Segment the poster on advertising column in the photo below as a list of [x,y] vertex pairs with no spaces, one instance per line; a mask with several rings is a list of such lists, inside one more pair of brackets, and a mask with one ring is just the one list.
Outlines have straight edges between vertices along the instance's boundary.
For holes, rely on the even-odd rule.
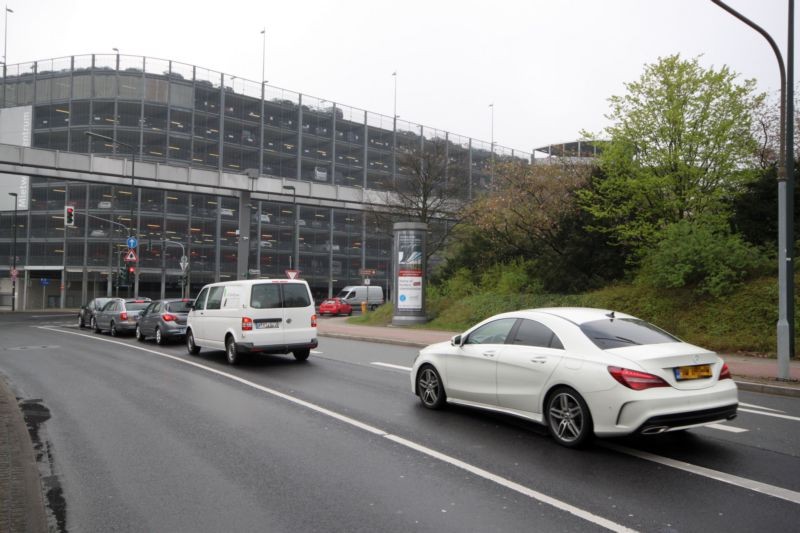
[[424,253],[423,244],[423,234],[418,231],[408,230],[398,232],[398,256],[397,260],[398,286],[397,306],[398,310],[423,310],[423,257]]

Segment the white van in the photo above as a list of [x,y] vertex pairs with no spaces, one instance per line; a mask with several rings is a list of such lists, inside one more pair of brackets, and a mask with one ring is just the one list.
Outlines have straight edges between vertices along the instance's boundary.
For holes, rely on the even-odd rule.
[[366,301],[369,309],[373,310],[379,306],[384,304],[384,299],[383,288],[380,286],[363,285],[365,286],[345,286],[336,297],[343,299],[348,303],[355,308],[360,308],[362,302]]
[[216,283],[205,286],[191,306],[187,321],[186,343],[189,353],[198,354],[201,348],[225,350],[228,363],[233,365],[240,361],[242,353],[292,353],[299,362],[309,358],[310,350],[317,347],[317,320],[314,303],[307,282],[302,280],[270,279],[266,280],[244,280]]

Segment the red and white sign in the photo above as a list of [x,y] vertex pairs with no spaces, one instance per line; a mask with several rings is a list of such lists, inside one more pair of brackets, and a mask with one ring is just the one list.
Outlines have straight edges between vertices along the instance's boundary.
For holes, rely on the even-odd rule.
[[297,278],[300,272],[299,270],[286,270],[285,273],[288,278],[293,280]]
[[127,253],[124,260],[126,262],[137,262],[138,260],[135,250],[136,249],[130,248]]

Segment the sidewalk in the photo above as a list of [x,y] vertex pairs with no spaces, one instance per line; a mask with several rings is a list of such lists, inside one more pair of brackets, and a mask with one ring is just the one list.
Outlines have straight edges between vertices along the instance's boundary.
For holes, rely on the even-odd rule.
[[[415,347],[423,347],[433,343],[447,341],[458,332],[430,330],[404,327],[378,326],[367,326],[347,323],[347,317],[332,317],[318,320],[318,331],[320,336],[393,344]],[[778,363],[776,359],[739,355],[720,354],[728,365],[740,390],[800,397],[800,358],[790,362],[790,381],[777,381]]]

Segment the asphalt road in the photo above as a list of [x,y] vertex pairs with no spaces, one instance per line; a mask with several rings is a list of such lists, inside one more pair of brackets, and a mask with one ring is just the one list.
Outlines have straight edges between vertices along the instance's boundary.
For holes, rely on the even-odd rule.
[[654,531],[795,531],[800,515],[800,399],[740,392],[741,416],[722,427],[654,437],[601,441],[581,452],[554,445],[543,428],[524,421],[452,406],[441,412],[425,411],[410,391],[408,372],[416,350],[397,346],[324,338],[307,363],[297,364],[291,356],[258,356],[235,368],[225,364],[223,351],[190,356],[180,343],[164,347],[78,330],[70,317],[26,317],[0,320],[0,368],[24,398],[38,401],[51,412],[39,435],[48,446],[53,478],[47,482],[63,491],[62,531],[216,531],[588,531],[604,529]]

